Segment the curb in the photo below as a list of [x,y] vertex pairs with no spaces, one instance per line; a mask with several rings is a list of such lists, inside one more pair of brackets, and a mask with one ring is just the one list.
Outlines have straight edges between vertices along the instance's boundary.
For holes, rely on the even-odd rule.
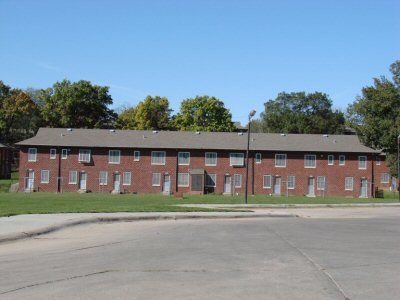
[[93,217],[72,221],[68,221],[34,230],[24,232],[2,235],[0,235],[0,244],[29,238],[54,232],[63,229],[81,225],[101,223],[120,222],[147,221],[154,220],[152,221],[163,220],[174,220],[197,219],[234,219],[257,218],[286,217],[299,217],[295,214],[275,214],[268,213],[264,214],[251,214],[247,215],[243,214],[230,215],[163,215],[141,216],[102,217]]
[[179,204],[175,206],[188,207],[215,208],[225,209],[229,208],[230,209],[241,209],[262,208],[266,208],[270,209],[283,208],[285,209],[290,208],[344,208],[349,207],[347,208],[364,207],[400,207],[400,203],[352,203],[354,204],[348,203],[350,204],[246,204],[217,204],[213,205],[213,204],[209,205],[205,204]]

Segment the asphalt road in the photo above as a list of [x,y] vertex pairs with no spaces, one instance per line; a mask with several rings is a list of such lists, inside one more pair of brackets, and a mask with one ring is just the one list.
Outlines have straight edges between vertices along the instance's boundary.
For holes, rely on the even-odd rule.
[[233,220],[153,221],[100,224],[71,228],[36,238],[0,245],[0,299],[318,299],[400,299],[400,219],[391,217],[355,219],[346,218],[330,219],[278,218]]

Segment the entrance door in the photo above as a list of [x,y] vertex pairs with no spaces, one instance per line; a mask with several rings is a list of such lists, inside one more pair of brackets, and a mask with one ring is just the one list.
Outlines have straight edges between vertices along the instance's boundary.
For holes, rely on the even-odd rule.
[[281,193],[281,177],[277,177],[279,176],[275,177],[274,178],[274,194],[276,195],[280,195]]
[[224,180],[224,193],[227,194],[231,194],[232,190],[232,183],[231,176],[229,175],[225,175]]
[[169,174],[165,174],[164,176],[163,187],[163,192],[166,194],[170,194],[170,176]]
[[82,190],[86,190],[87,186],[87,173],[85,172],[80,172],[80,180],[79,189]]
[[309,177],[308,180],[308,195],[310,196],[314,196],[315,194],[315,178],[313,177]]
[[27,173],[26,184],[26,189],[32,191],[34,188],[34,172],[33,170],[29,170]]
[[120,187],[121,175],[120,173],[115,173],[114,176],[114,191],[118,192],[120,191]]
[[367,179],[364,178],[362,179],[361,180],[360,197],[361,198],[367,198],[368,194],[367,193],[368,185],[367,183]]

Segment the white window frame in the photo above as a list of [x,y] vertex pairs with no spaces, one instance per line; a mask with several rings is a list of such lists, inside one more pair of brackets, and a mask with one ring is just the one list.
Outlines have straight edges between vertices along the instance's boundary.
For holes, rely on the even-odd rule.
[[[268,189],[272,188],[272,175],[266,174],[268,175],[263,175],[263,187],[264,189]],[[269,185],[265,185],[266,180],[264,179],[267,177],[269,177]]]
[[[205,166],[217,166],[217,161],[218,157],[217,152],[205,152]],[[207,159],[211,159],[213,160],[215,159],[215,162],[214,164],[207,163]],[[215,154],[215,157],[216,158],[213,157],[207,157],[207,155],[212,155],[214,156]]]
[[[124,172],[123,173],[123,179],[122,181],[124,186],[130,186],[132,181],[132,172],[128,171]],[[127,175],[129,174],[129,181],[125,180],[127,179]]]
[[61,152],[61,159],[65,159],[64,160],[68,158],[68,149],[62,149]]
[[333,164],[334,166],[334,155],[328,155],[328,165],[332,166]]
[[[244,153],[241,153],[238,152],[234,153],[230,153],[230,166],[244,166]],[[240,163],[236,163],[231,161],[234,159],[240,159],[243,161]]]
[[140,155],[141,155],[139,150],[135,150],[134,153],[134,161],[140,161]]
[[[287,164],[287,154],[280,153],[276,153],[278,154],[275,154],[275,167],[280,168],[285,168]],[[284,161],[284,165],[278,165],[277,163],[278,161],[282,161],[282,160]],[[281,156],[281,158],[278,158],[278,156]]]
[[51,148],[50,151],[50,159],[56,159],[57,155],[57,149],[55,148]]
[[[108,163],[111,164],[120,164],[121,158],[121,150],[113,149],[111,150],[109,150],[109,156]],[[112,159],[116,158],[117,158],[114,162]],[[113,156],[112,154],[113,152]]]
[[[77,184],[78,180],[78,172],[73,170],[71,171],[69,171],[69,180],[68,184]],[[75,178],[75,180],[73,181],[71,181],[71,176],[72,178],[71,174],[74,174]]]
[[381,165],[381,159],[378,155],[376,158],[376,165]]
[[[104,186],[108,185],[108,171],[100,171],[99,174],[99,185]],[[104,177],[105,181],[104,179],[105,182],[102,181],[102,179],[103,179],[101,175],[104,174],[105,174],[105,179]]]
[[[178,165],[190,165],[190,152],[178,152]],[[188,159],[187,163],[183,163],[179,160],[183,159],[181,158],[186,159],[186,157],[182,157],[182,155],[188,155],[187,159]]]
[[[316,168],[317,162],[316,154],[307,154],[305,155],[304,156],[304,167],[307,168]],[[311,159],[311,157],[315,158],[313,159],[314,161],[314,165],[312,166],[307,166],[307,159],[308,161],[310,157]]]
[[[190,177],[189,173],[178,173],[178,187],[189,187],[190,181]],[[187,183],[186,183],[182,183],[181,178],[182,180],[182,176],[188,177],[187,178]],[[184,181],[186,182],[186,180]]]
[[[345,190],[348,191],[353,191],[354,189],[354,177],[348,176],[346,176],[345,179]],[[351,187],[348,187],[347,180],[350,180],[351,182]]]
[[[234,174],[233,180],[234,182],[233,181],[234,185],[234,188],[241,188],[242,186],[242,174]],[[238,183],[237,178],[240,178],[239,181],[240,184],[238,185],[236,185],[237,181]]]
[[[152,173],[152,186],[161,186],[161,173],[157,172],[156,173]],[[156,182],[154,181],[155,177],[156,175],[158,178],[158,182]]]
[[[41,183],[46,184],[48,184],[50,181],[50,171],[48,170],[41,170]],[[47,173],[47,181],[42,178],[44,178],[43,174],[46,173]]]
[[[151,154],[151,165],[165,165],[166,163],[166,151],[152,151]],[[161,158],[162,162],[161,163],[157,162],[154,161],[155,158]],[[163,155],[155,157],[154,155],[157,153],[159,154],[163,154]]]
[[[91,159],[91,149],[79,149],[78,161],[81,162],[86,163],[90,163]],[[81,158],[86,158],[87,155],[88,159],[83,159]]]
[[[37,148],[28,148],[28,162],[36,162],[37,160]],[[33,159],[32,157],[33,155]]]
[[[295,188],[295,182],[296,180],[294,175],[288,175],[287,180],[287,189],[294,190]],[[288,184],[292,181],[288,179],[291,178],[292,178],[293,186],[291,186]]]
[[[325,190],[326,192],[326,177],[324,176],[317,176],[317,190]],[[323,188],[319,186],[320,184],[320,179],[322,179],[323,177]]]
[[[362,170],[366,170],[367,168],[367,156],[363,155],[362,156],[358,156],[358,169]],[[361,166],[362,161],[365,165],[366,166]],[[363,158],[365,160],[360,160]]]
[[[217,175],[213,173],[211,174],[207,173],[206,175],[205,186],[208,187],[216,187],[217,183]],[[212,177],[210,178],[214,177],[214,185],[208,185],[207,183],[207,179],[208,177]]]
[[[390,183],[390,173],[384,172],[385,173],[381,173],[381,175],[380,182],[385,184]],[[383,179],[384,175],[387,175],[388,177],[386,182],[386,179]]]
[[262,154],[260,153],[256,153],[255,158],[255,163],[257,164],[261,164],[262,162]]
[[344,155],[339,155],[339,164],[340,166],[344,166],[346,163],[346,156]]

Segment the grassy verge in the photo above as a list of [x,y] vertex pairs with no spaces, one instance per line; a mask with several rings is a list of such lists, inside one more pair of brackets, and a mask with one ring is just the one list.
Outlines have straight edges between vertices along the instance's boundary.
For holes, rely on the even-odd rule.
[[4,179],[0,180],[0,193],[8,192],[10,187],[12,183],[14,183],[18,182],[19,178],[19,173],[16,171],[15,171],[11,173],[11,179]]
[[[180,207],[173,205],[178,204],[241,204],[244,202],[243,197],[235,196],[230,197],[217,195],[207,195],[203,196],[185,195],[185,199],[176,199],[173,197],[152,194],[148,195],[134,195],[130,194],[122,195],[115,195],[94,193],[90,194],[66,193],[61,194],[47,193],[34,193],[30,194],[20,193],[0,193],[0,216],[6,216],[22,214],[36,214],[73,212],[77,213],[90,212],[162,212],[171,211],[178,212],[201,211],[213,211],[209,209]],[[298,197],[294,196],[290,197],[274,197],[259,195],[249,197],[249,204],[305,204],[303,203],[326,204],[357,203],[382,202],[398,202],[397,194],[391,193],[386,193],[385,198],[379,199],[368,199],[333,197],[317,198]]]

